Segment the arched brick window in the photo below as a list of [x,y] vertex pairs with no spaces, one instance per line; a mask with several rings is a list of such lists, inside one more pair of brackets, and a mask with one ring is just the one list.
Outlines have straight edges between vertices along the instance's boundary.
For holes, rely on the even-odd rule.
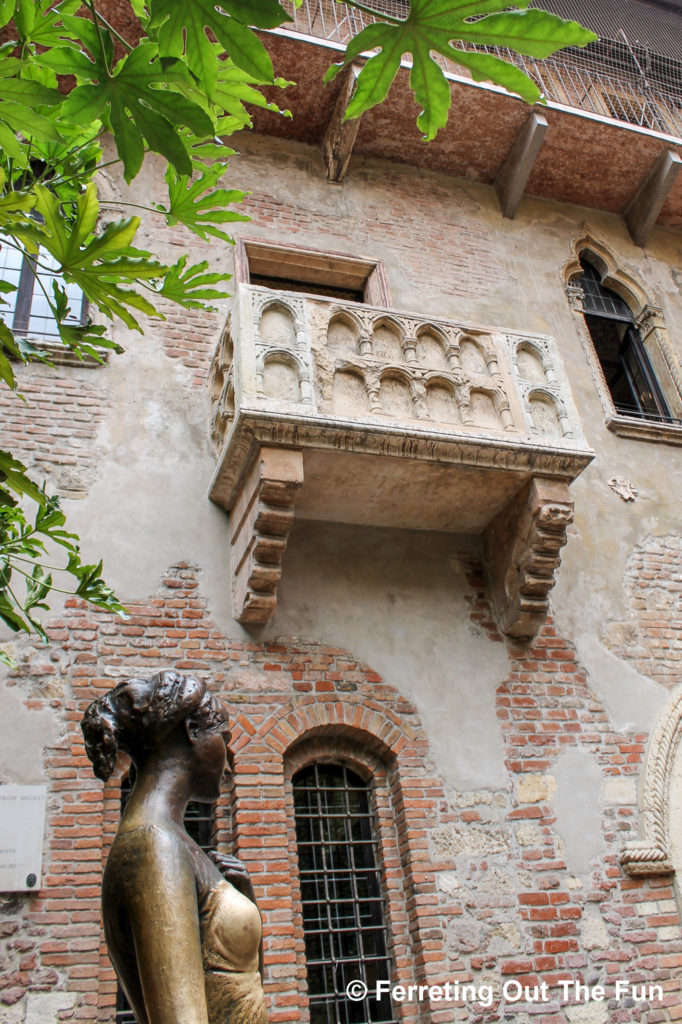
[[[395,1020],[387,994],[377,1001],[375,994],[377,981],[390,979],[389,941],[382,881],[377,825],[372,804],[372,784],[344,763],[314,761],[294,773],[292,786],[310,1013],[311,1024],[391,1024]],[[354,980],[367,984],[369,997],[355,1001],[347,997],[346,988]]]

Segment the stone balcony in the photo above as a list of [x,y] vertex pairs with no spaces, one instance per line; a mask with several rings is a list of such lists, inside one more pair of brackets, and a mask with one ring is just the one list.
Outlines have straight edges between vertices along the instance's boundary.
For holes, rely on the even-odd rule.
[[212,436],[220,455],[209,496],[231,513],[235,615],[244,623],[264,623],[274,611],[284,552],[293,517],[387,527],[444,531],[483,536],[493,603],[502,629],[510,636],[531,637],[543,620],[573,508],[567,486],[593,458],[584,437],[555,341],[549,337],[455,322],[353,302],[241,284],[212,366]]

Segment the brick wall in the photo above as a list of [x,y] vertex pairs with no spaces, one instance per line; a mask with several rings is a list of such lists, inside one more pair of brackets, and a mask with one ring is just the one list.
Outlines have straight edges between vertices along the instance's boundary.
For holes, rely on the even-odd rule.
[[[530,648],[509,648],[509,673],[500,681],[496,701],[510,782],[504,789],[454,792],[440,778],[414,706],[348,652],[309,642],[245,643],[226,639],[210,618],[195,569],[183,564],[169,569],[160,588],[123,623],[73,600],[50,629],[69,665],[46,661],[39,650],[27,651],[14,678],[27,694],[41,669],[40,691],[50,693],[44,675],[63,673],[65,736],[48,754],[47,771],[51,780],[44,885],[40,893],[13,897],[1,908],[0,927],[4,968],[0,1001],[8,1011],[27,991],[58,987],[79,995],[78,1005],[63,1019],[111,1021],[115,987],[99,926],[99,886],[103,864],[118,821],[124,761],[106,787],[95,780],[84,754],[78,723],[86,703],[122,676],[151,673],[169,665],[204,676],[228,699],[233,717],[233,782],[231,804],[238,853],[252,872],[265,923],[265,982],[273,1021],[307,1020],[303,939],[294,851],[290,779],[296,768],[317,756],[346,758],[374,776],[383,868],[386,880],[396,978],[399,982],[491,984],[494,995],[492,1006],[398,1003],[395,1012],[404,1021],[498,1020],[504,1015],[551,1024],[582,1020],[579,1008],[563,1007],[559,982],[568,978],[605,986],[602,1021],[679,1021],[680,924],[669,877],[633,880],[621,873],[617,852],[636,832],[636,807],[621,802],[603,805],[604,856],[579,878],[566,865],[551,797],[552,766],[568,748],[592,752],[604,777],[635,777],[640,770],[645,736],[620,735],[612,727],[573,651],[548,621]],[[653,1003],[612,999],[617,978],[663,985],[664,999]],[[499,643],[486,603],[479,568],[470,565],[471,619]],[[511,978],[530,986],[547,984],[547,1001],[500,1003],[500,987]],[[226,842],[229,820],[226,795],[218,812]],[[31,707],[40,708],[46,701],[32,696]]]
[[40,483],[47,477],[50,487],[66,497],[84,497],[95,476],[98,456],[95,442],[100,425],[109,408],[109,402],[104,368],[80,369],[34,366],[15,368],[19,389],[26,401],[4,387],[0,388],[0,420],[2,424],[2,445],[31,468],[33,477]]
[[605,633],[605,643],[620,657],[632,662],[634,668],[669,688],[679,683],[682,669],[682,538],[674,535],[660,537],[650,536],[635,547],[628,560],[623,582],[628,616],[625,620],[608,624]]
[[382,259],[399,262],[413,288],[423,295],[458,296],[468,298],[474,293],[481,297],[492,294],[505,271],[488,233],[463,215],[461,202],[434,180],[420,179],[418,191],[409,176],[387,172],[376,175],[371,184],[380,190],[376,198],[367,201],[360,216],[349,211],[347,216],[340,216],[337,209],[308,209],[301,203],[293,203],[275,194],[255,189],[243,202],[241,209],[251,217],[254,226],[265,228],[273,238],[307,244],[311,231],[324,234],[326,247],[358,256],[368,256],[376,251],[377,240],[381,241]]

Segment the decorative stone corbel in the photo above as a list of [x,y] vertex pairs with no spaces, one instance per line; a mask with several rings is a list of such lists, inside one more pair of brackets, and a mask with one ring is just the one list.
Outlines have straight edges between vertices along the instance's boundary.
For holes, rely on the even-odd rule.
[[303,456],[300,450],[262,447],[251,470],[246,476],[240,487],[231,513],[233,596],[235,618],[242,623],[265,624],[274,611],[277,603],[277,588],[282,572],[282,561],[294,515],[293,507],[296,493],[303,482]]
[[520,639],[531,639],[547,617],[550,592],[555,582],[555,574],[560,564],[560,551],[567,539],[567,528],[573,520],[574,505],[565,482],[535,476],[520,495],[515,496],[485,531],[485,550],[493,605],[500,628],[508,636]]

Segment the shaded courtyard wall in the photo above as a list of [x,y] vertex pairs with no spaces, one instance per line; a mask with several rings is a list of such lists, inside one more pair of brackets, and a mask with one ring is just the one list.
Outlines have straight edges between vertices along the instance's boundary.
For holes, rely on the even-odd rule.
[[[561,274],[576,238],[589,231],[662,305],[673,345],[682,355],[681,237],[658,229],[646,251],[633,246],[620,218],[526,197],[514,222],[501,219],[491,189],[374,161],[355,160],[344,186],[327,186],[316,149],[254,137],[244,139],[229,182],[249,189],[247,237],[385,260],[394,307],[481,325],[551,334],[557,339],[594,460],[571,488],[577,508],[546,624],[527,648],[505,643],[490,616],[477,538],[297,521],[289,539],[277,611],[269,624],[249,633],[231,618],[228,517],[205,498],[215,461],[208,437],[207,373],[227,307],[208,315],[170,309],[140,337],[116,324],[112,333],[127,351],[102,368],[30,367],[19,371],[28,406],[5,393],[0,400],[7,444],[60,493],[89,559],[104,556],[106,575],[133,614],[124,622],[69,601],[48,620],[53,645],[14,644],[19,667],[1,687],[6,713],[0,722],[0,782],[49,782],[44,890],[2,899],[0,925],[6,969],[0,996],[6,1021],[112,1019],[114,983],[101,941],[97,884],[118,814],[118,775],[103,790],[84,758],[77,721],[90,699],[120,678],[169,666],[200,672],[228,697],[236,717],[232,816],[237,852],[252,866],[265,917],[266,983],[274,1021],[306,1019],[304,956],[288,822],[287,753],[302,737],[367,766],[376,776],[397,980],[548,981],[574,976],[598,985],[616,977],[663,984],[663,1005],[598,1004],[593,1020],[679,1020],[680,923],[671,874],[645,880],[626,877],[616,859],[625,841],[638,835],[637,791],[648,735],[680,675],[682,546],[679,517],[682,452],[676,447],[611,435]],[[187,248],[219,269],[231,269],[232,250],[162,228],[149,216],[142,235],[170,261]],[[497,1008],[405,1004],[395,1006],[402,1020],[495,1019]],[[157,185],[152,158],[133,188],[132,200],[145,202]],[[541,1007],[546,1022],[585,1019],[556,1000]],[[608,485],[613,477],[625,477],[638,493],[627,503]],[[291,730],[273,741],[273,722],[287,719]],[[264,856],[259,834],[280,837]],[[534,1008],[516,1005],[517,1018]]]

